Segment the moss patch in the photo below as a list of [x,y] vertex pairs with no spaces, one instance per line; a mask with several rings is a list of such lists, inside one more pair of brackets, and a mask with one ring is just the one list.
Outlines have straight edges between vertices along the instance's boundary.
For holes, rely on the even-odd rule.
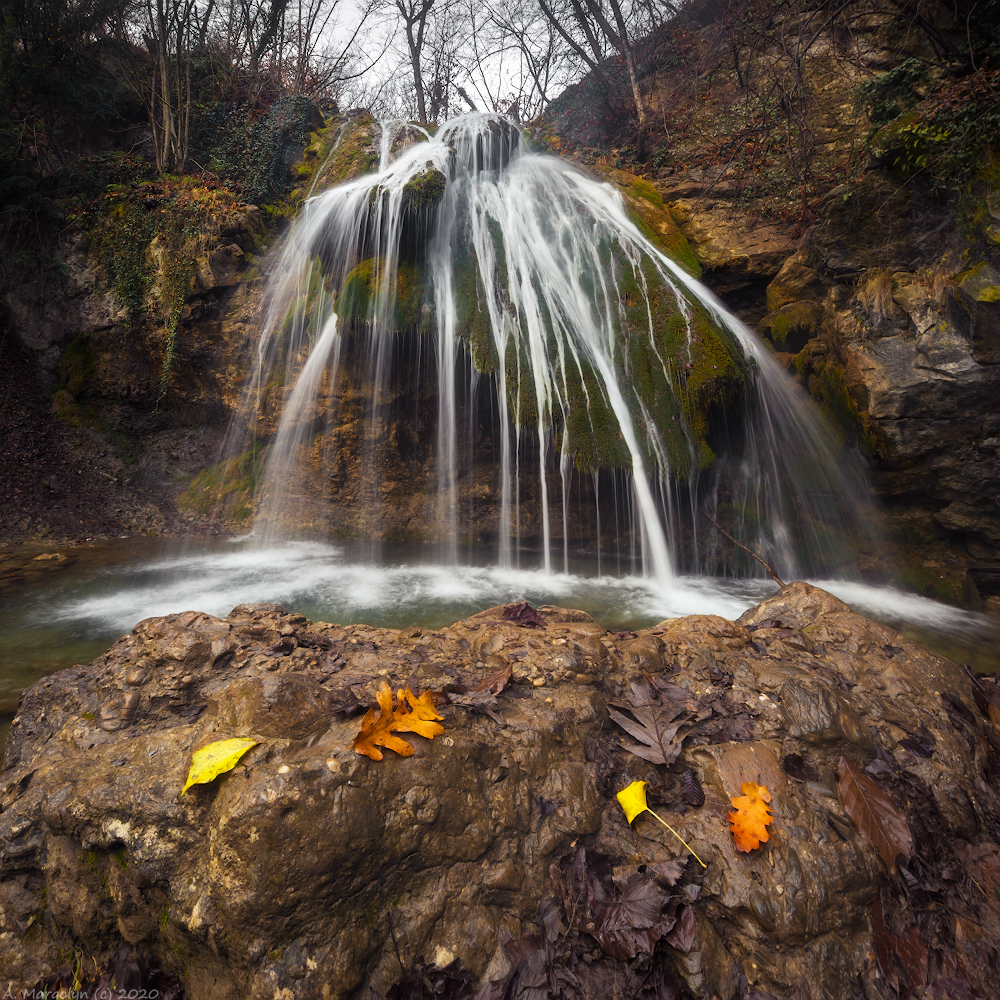
[[645,237],[655,246],[696,278],[701,278],[702,270],[694,251],[670,214],[660,194],[652,184],[633,174],[610,167],[594,167],[597,171],[604,175],[622,191],[629,216]]
[[231,523],[246,524],[253,518],[253,500],[257,492],[266,460],[262,446],[256,446],[197,474],[188,487],[177,499],[178,509],[204,515],[214,514]]
[[399,262],[393,287],[388,289],[384,288],[385,278],[384,272],[385,262],[383,256],[363,261],[350,271],[335,302],[335,311],[344,320],[370,324],[376,320],[376,311],[384,306],[388,314],[388,322],[394,330],[402,331],[419,327],[424,290],[424,274],[421,264],[405,260]]

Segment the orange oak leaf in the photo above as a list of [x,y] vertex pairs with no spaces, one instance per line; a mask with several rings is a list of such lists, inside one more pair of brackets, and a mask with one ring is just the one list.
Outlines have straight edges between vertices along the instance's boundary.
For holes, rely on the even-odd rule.
[[352,743],[355,752],[377,761],[382,759],[383,755],[379,747],[390,749],[403,756],[411,756],[415,751],[410,744],[395,734],[399,732],[412,732],[430,739],[445,731],[438,721],[442,718],[436,711],[431,692],[426,692],[418,698],[408,688],[399,690],[397,702],[394,708],[393,693],[389,685],[383,681],[377,694],[379,713],[377,717],[374,708],[370,709],[363,718],[360,731]]
[[728,818],[737,848],[740,852],[750,852],[769,840],[769,835],[765,827],[773,821],[773,815],[768,805],[772,797],[766,786],[745,782],[741,786],[742,795],[732,798],[731,801],[736,811],[728,813]]
[[444,732],[444,727],[437,721],[442,719],[434,706],[432,693],[427,691],[417,699],[408,686],[404,689],[400,689],[397,693],[398,704],[395,712],[396,730],[402,732],[412,732],[430,739]]

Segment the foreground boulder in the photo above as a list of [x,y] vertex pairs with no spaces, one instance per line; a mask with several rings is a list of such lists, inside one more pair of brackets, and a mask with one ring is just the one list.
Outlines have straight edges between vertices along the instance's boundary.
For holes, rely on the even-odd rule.
[[[1000,953],[998,741],[987,715],[1000,716],[995,689],[807,584],[791,584],[734,623],[715,616],[692,616],[633,633],[609,633],[583,613],[554,607],[490,609],[442,630],[392,630],[311,622],[276,605],[239,606],[224,621],[192,612],[144,621],[97,660],[42,680],[24,693],[8,739],[0,788],[0,983],[22,990],[44,982],[71,986],[75,953],[99,970],[128,957],[141,975],[175,976],[192,1000],[406,997],[729,998],[987,997]],[[380,683],[445,692],[442,734],[431,741],[407,734],[414,756],[372,760],[354,753],[352,742]],[[913,842],[889,868],[843,807],[836,771],[841,757],[866,770],[905,817]],[[745,781],[764,784],[773,795],[770,840],[748,855],[736,851],[726,817]],[[260,740],[230,773],[180,794],[195,749],[230,736]],[[705,870],[647,813],[628,826],[614,794],[635,779],[647,780],[650,804],[708,864]],[[617,718],[635,729],[650,718],[665,765],[642,758]]]

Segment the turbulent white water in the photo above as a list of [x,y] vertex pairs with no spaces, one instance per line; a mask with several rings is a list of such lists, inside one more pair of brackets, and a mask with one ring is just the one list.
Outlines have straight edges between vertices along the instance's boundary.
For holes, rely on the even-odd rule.
[[[619,192],[558,158],[529,152],[508,122],[475,113],[445,124],[435,135],[392,157],[393,140],[402,123],[383,123],[378,173],[358,178],[308,200],[269,279],[268,305],[258,348],[250,408],[256,417],[267,386],[284,385],[278,425],[271,438],[255,530],[264,545],[293,534],[302,523],[292,498],[316,493],[315,469],[324,462],[318,429],[338,420],[335,392],[346,326],[368,337],[369,423],[387,396],[394,341],[416,323],[407,335],[429,339],[437,397],[435,456],[439,560],[448,565],[460,562],[461,423],[486,383],[494,395],[498,426],[496,560],[500,568],[518,565],[522,558],[523,484],[530,475],[539,492],[538,528],[530,542],[543,573],[569,566],[571,484],[592,475],[595,520],[607,472],[584,473],[574,468],[571,411],[583,407],[594,429],[598,409],[613,423],[607,434],[627,454],[624,507],[616,518],[642,571],[668,589],[680,566],[699,571],[721,540],[699,515],[702,508],[719,517],[720,497],[735,531],[791,579],[809,572],[851,573],[854,546],[877,548],[877,525],[868,509],[865,476],[843,459],[832,433],[751,331],[725,310],[709,291],[651,243],[628,217]],[[667,294],[684,328],[683,358],[693,359],[698,309],[748,362],[753,390],[726,413],[732,444],[706,473],[687,416],[684,376],[677,356],[665,356],[652,302]],[[671,427],[650,411],[664,400],[644,398],[629,366],[623,341],[640,336],[676,409]],[[376,498],[384,466],[376,434],[368,433],[361,490]],[[424,267],[418,317],[399,318],[412,304],[406,286],[415,252]],[[648,320],[638,328],[628,314],[640,297]],[[477,350],[495,369],[482,375],[468,360]],[[240,424],[259,430],[246,414]],[[479,316],[470,318],[469,295]]]
[[[444,624],[487,607],[524,599],[588,610],[606,623],[633,626],[691,614],[716,614],[732,620],[776,590],[776,584],[762,580],[723,581],[700,577],[677,576],[667,588],[647,575],[593,575],[593,566],[571,573],[481,565],[448,566],[414,561],[411,552],[390,557],[384,566],[373,567],[342,547],[313,542],[286,542],[263,549],[248,539],[235,539],[228,543],[181,554],[168,554],[136,564],[116,565],[88,577],[87,592],[62,595],[48,617],[54,621],[97,621],[124,631],[140,619],[192,609],[223,617],[240,602],[276,602],[318,618],[399,626],[414,622]],[[854,608],[896,625],[919,623],[945,634],[984,631],[992,624],[988,619],[910,593],[848,581],[810,581],[841,598]]]

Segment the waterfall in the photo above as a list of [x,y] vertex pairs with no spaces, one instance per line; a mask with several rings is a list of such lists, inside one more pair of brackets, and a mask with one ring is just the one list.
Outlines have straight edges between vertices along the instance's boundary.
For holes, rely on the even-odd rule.
[[267,542],[300,534],[324,537],[345,529],[364,535],[377,561],[388,518],[408,504],[415,537],[435,542],[440,562],[457,563],[469,534],[484,534],[482,510],[490,514],[489,542],[501,567],[532,560],[547,571],[568,570],[571,555],[589,550],[603,565],[636,565],[666,586],[678,572],[717,568],[718,538],[703,512],[719,518],[788,577],[832,569],[844,573],[854,548],[878,549],[878,531],[862,469],[848,460],[824,420],[752,333],[630,218],[618,190],[556,157],[529,151],[513,124],[498,116],[469,113],[398,151],[393,146],[404,123],[382,124],[377,169],[308,199],[273,265],[242,428],[268,444],[253,533]]

